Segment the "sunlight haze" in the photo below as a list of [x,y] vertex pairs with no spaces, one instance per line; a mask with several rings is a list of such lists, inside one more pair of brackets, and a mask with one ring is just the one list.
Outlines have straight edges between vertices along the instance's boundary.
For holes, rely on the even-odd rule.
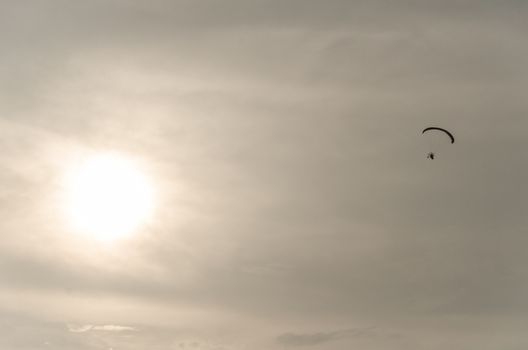
[[149,181],[133,163],[122,156],[111,154],[102,154],[86,160],[78,169],[73,169],[66,180],[66,194],[65,210],[74,229],[103,241],[116,239],[131,233],[149,218],[152,213],[154,203],[152,185]]

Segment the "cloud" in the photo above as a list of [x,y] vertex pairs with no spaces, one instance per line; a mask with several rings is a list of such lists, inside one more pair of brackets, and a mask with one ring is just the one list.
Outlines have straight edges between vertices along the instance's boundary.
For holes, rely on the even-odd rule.
[[360,328],[340,330],[331,332],[303,333],[305,334],[293,333],[286,333],[279,336],[276,339],[279,344],[286,346],[297,347],[308,346],[312,346],[333,341],[340,339],[347,338],[376,336],[376,333],[372,327],[370,328]]
[[[48,320],[41,325],[25,318],[18,321],[27,327],[14,327],[10,316],[0,348],[23,350],[49,340],[68,349],[82,349],[78,343],[103,338],[109,346],[85,345],[94,349],[142,349],[154,349],[169,349],[179,331],[196,329],[216,334],[232,326],[234,343],[244,336],[240,330],[247,324],[247,338],[277,336],[275,346],[345,346],[343,339],[374,336],[376,332],[356,329],[332,331],[339,320],[403,329],[430,343],[451,341],[449,348],[507,349],[491,332],[477,332],[461,341],[463,326],[526,323],[526,223],[528,123],[526,97],[527,1],[345,0],[235,0],[213,1],[169,0],[89,1],[44,0],[37,2],[5,2],[0,7],[3,49],[0,74],[1,218],[2,246],[0,250],[0,303]],[[107,253],[65,231],[54,204],[55,164],[67,164],[69,152],[77,148],[121,148],[146,159],[160,180],[160,214],[149,231]],[[419,133],[426,124],[452,128],[459,140],[451,155],[426,163]],[[65,325],[68,320],[90,320],[90,324]],[[292,329],[324,330],[319,332],[283,333]],[[136,332],[122,323],[141,324],[141,332]],[[269,320],[269,330],[259,326],[263,319]],[[457,314],[457,326],[445,316]],[[169,327],[166,333],[148,328]],[[131,341],[130,347],[111,343]],[[503,339],[519,339],[515,333]]]
[[136,331],[136,328],[127,326],[113,325],[102,325],[98,326],[92,325],[86,324],[88,325],[79,325],[67,324],[68,330],[73,333],[84,333],[90,331],[98,331],[113,332],[132,331]]
[[93,330],[106,331],[116,332],[129,331],[136,331],[136,328],[132,327],[115,325],[104,325],[102,326],[95,326],[92,328]]
[[89,344],[78,334],[70,332],[64,329],[64,324],[55,322],[29,314],[17,312],[0,307],[0,329],[2,329],[2,337],[0,337],[0,349],[26,350],[47,348],[57,350],[77,349],[80,350],[99,350],[99,348],[94,348]]
[[75,333],[83,333],[88,331],[92,329],[94,327],[91,325],[80,325],[67,324],[67,327],[70,332]]

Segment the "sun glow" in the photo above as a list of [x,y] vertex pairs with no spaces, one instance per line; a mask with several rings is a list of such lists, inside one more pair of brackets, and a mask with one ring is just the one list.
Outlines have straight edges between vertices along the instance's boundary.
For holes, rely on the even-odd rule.
[[110,241],[130,235],[149,219],[153,210],[153,189],[149,180],[132,160],[116,154],[101,154],[88,159],[70,172],[66,180],[66,208],[68,219],[75,231],[84,234],[101,241]]

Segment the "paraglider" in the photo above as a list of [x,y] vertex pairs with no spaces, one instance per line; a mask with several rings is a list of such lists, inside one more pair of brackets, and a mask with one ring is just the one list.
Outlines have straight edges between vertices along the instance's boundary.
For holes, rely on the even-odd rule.
[[[446,135],[449,139],[451,144],[455,143],[455,139],[452,133],[447,130],[443,128],[437,127],[426,127],[422,132],[423,135],[427,132],[434,132],[432,131],[440,132]],[[430,151],[427,156],[428,159],[434,160],[436,155],[434,151]]]

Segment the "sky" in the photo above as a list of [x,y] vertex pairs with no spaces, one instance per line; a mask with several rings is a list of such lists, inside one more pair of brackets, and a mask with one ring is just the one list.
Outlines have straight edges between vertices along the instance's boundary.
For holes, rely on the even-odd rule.
[[[527,113],[528,3],[521,0],[399,0],[176,0],[8,1],[0,1],[0,217],[0,348],[14,350],[441,350],[518,350],[528,348],[528,264],[526,227],[528,158]],[[64,173],[90,155],[116,152],[136,161],[152,181],[157,198],[151,219],[130,235],[108,244],[75,232],[65,223]],[[440,150],[434,162],[425,158],[429,149],[421,130],[431,125],[450,129],[458,141]]]

